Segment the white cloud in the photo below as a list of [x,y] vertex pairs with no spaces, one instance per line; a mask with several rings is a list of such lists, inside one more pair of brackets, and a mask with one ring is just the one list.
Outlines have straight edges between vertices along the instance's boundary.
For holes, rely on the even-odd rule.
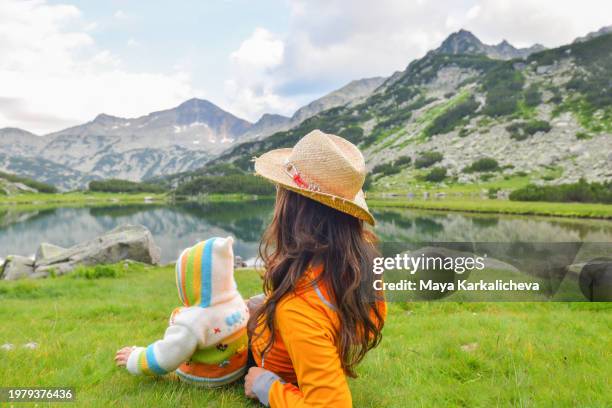
[[537,42],[550,47],[562,45],[570,42],[577,37],[598,29],[603,26],[612,24],[612,2],[605,0],[561,1],[555,0],[515,0],[511,1],[501,0],[477,0],[466,16],[465,27],[474,31],[484,41],[497,42],[504,38],[514,44],[521,46],[527,46]]
[[122,116],[136,116],[180,103],[195,94],[188,75],[180,70],[169,74],[152,72],[131,72],[123,67],[120,57],[107,50],[98,48],[88,31],[91,24],[83,20],[78,9],[68,5],[50,5],[42,0],[27,1],[3,0],[0,5],[0,99],[6,103],[0,104],[0,127],[9,126],[19,127],[39,133],[44,133],[90,120],[101,112]]
[[[579,2],[551,0],[459,0],[455,1],[407,0],[288,0],[290,14],[286,32],[276,33],[261,27],[255,28],[239,46],[227,52],[230,69],[218,79],[225,93],[212,101],[227,107],[233,113],[254,120],[264,112],[290,114],[301,105],[354,79],[390,74],[407,66],[409,62],[437,46],[449,33],[462,27],[471,30],[485,42],[496,43],[504,39],[521,46],[539,42],[549,46],[559,45],[612,22],[612,3],[608,0],[583,0]],[[173,61],[175,67],[170,73],[138,72],[126,68],[119,55],[96,44],[94,36],[101,31],[96,22],[86,21],[76,6],[49,3],[44,0],[0,0],[0,126],[16,126],[39,132],[45,132],[88,120],[101,112],[122,116],[135,116],[171,106],[202,92],[194,89],[188,72],[208,75],[187,59]],[[125,47],[137,47],[144,37],[126,39]],[[116,10],[113,16],[117,21],[131,18],[122,10]]]
[[468,20],[477,18],[480,13],[481,9],[481,7],[477,4],[476,4],[469,9],[466,14],[466,17]]
[[130,47],[136,47],[140,46],[140,42],[133,38],[129,38],[127,42],[127,46]]
[[292,114],[299,106],[295,99],[289,98],[285,98],[274,92],[272,86],[266,86],[262,83],[254,85],[232,79],[225,81],[224,88],[226,97],[229,101],[230,111],[234,114],[252,121],[256,121],[262,114],[272,112],[288,115]]
[[284,43],[282,39],[273,33],[263,28],[256,28],[250,37],[243,41],[237,50],[230,54],[231,72],[231,78],[225,81],[224,93],[233,114],[255,121],[264,113],[271,112],[290,114],[297,108],[296,100],[282,97],[273,90],[279,85],[271,73],[284,62]]
[[[261,28],[252,33],[230,57],[233,66],[231,83],[233,88],[241,90],[229,100],[230,109],[241,112],[252,120],[265,111],[292,114],[294,110],[314,96],[329,91],[354,79],[378,75],[389,75],[395,70],[404,68],[411,59],[424,53],[443,38],[446,15],[438,12],[437,22],[429,2],[409,1],[379,1],[374,7],[369,0],[354,0],[348,8],[346,2],[337,1],[303,1],[291,0],[290,30],[282,36],[274,35]],[[422,21],[430,17],[428,25]],[[412,14],[406,18],[407,10]],[[419,24],[410,23],[421,20]]]
[[230,54],[230,58],[236,63],[240,65],[247,65],[253,68],[259,69],[264,68],[269,68],[277,66],[282,62],[284,50],[284,45],[282,40],[278,38],[271,32],[263,28],[256,28],[252,35],[242,43],[238,49]]
[[127,14],[122,10],[117,10],[113,15],[114,18],[118,20],[124,20],[128,18]]

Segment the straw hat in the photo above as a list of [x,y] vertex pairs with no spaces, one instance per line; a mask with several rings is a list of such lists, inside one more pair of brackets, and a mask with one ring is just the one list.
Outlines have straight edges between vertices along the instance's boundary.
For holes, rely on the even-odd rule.
[[362,189],[366,173],[365,162],[363,156],[357,147],[343,138],[317,130],[313,130],[302,138],[293,148],[276,149],[266,153],[255,159],[255,172],[261,176],[281,186],[333,208],[358,218],[374,225],[375,221],[368,209]]

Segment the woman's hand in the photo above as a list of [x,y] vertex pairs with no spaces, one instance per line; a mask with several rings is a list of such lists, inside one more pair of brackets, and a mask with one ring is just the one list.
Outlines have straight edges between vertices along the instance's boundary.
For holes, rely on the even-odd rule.
[[248,398],[256,399],[257,397],[253,390],[253,386],[257,378],[262,374],[268,370],[258,367],[251,367],[248,372],[245,378],[245,393]]
[[130,355],[135,348],[134,346],[130,347],[124,347],[117,351],[115,358],[115,362],[117,366],[121,367],[125,367],[129,358]]

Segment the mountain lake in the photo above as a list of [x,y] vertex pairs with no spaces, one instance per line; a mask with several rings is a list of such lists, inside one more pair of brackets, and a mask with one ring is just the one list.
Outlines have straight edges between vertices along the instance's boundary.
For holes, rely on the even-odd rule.
[[[55,208],[40,210],[20,210],[18,206],[0,208],[0,259],[12,254],[32,256],[42,241],[65,247],[89,240],[121,224],[142,224],[150,230],[157,244],[161,249],[162,263],[173,262],[183,248],[213,236],[233,236],[235,240],[234,252],[245,260],[251,260],[257,255],[259,240],[270,218],[274,202],[268,199],[250,201],[164,204],[117,205],[70,208]],[[406,209],[374,209],[372,211],[377,221],[376,231],[382,243],[451,242],[580,242],[607,243],[612,242],[612,221],[602,220],[430,211]]]

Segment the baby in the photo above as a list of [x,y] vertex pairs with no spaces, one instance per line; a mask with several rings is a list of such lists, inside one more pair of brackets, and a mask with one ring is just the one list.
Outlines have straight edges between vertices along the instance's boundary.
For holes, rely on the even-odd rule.
[[173,310],[164,338],[155,342],[147,347],[126,347],[118,351],[115,359],[118,365],[123,366],[132,374],[163,375],[175,370],[179,378],[190,383],[211,387],[221,386],[232,382],[242,377],[246,370],[248,341],[246,327],[249,315],[247,306],[239,293],[234,279],[232,237],[226,238],[211,238],[183,251],[176,263],[176,281],[179,297],[184,306]]

